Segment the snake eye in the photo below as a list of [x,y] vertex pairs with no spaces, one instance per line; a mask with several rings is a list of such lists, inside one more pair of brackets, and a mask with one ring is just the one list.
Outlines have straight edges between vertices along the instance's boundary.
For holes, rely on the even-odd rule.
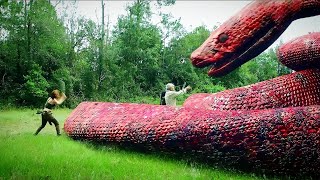
[[220,34],[218,38],[219,42],[223,43],[227,41],[229,37],[227,34],[223,33],[221,34]]

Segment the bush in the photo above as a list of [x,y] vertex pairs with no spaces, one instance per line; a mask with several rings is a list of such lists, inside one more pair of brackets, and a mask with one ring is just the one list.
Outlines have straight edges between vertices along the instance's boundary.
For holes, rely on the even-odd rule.
[[193,90],[195,91],[192,92],[201,93],[214,93],[226,90],[226,88],[224,86],[220,85],[207,84],[207,85],[200,86]]
[[23,89],[21,92],[21,97],[23,100],[22,102],[27,105],[35,106],[39,106],[39,105],[44,103],[45,100],[48,95],[47,91],[46,91],[49,86],[49,84],[46,79],[42,76],[42,72],[41,68],[37,65],[34,65],[33,69],[28,72],[28,75],[24,76],[25,82],[23,85]]

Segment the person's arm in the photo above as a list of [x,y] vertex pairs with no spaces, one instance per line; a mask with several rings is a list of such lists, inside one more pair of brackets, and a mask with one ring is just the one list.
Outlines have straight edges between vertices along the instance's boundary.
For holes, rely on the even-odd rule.
[[192,89],[190,88],[192,87],[188,86],[187,87],[182,89],[182,90],[176,92],[176,96],[181,95],[179,94],[183,94]]
[[171,97],[174,98],[180,95],[180,94],[184,94],[186,92],[184,88],[183,90],[177,91],[172,91],[166,92],[169,94],[167,95]]
[[191,86],[188,86],[182,90],[184,90],[186,92],[188,91],[191,90]]
[[192,87],[188,86],[187,87],[179,91],[169,91],[167,92],[167,96],[169,96],[173,98],[176,98],[174,97],[181,95],[179,94],[183,94],[190,90],[191,88]]

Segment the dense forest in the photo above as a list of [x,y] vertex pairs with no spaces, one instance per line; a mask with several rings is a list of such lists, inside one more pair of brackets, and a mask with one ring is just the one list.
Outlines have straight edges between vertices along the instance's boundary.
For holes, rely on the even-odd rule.
[[[217,78],[207,76],[207,70],[194,68],[189,60],[189,55],[209,37],[210,31],[204,26],[198,27],[189,32],[182,26],[179,19],[174,19],[171,14],[161,13],[161,7],[173,5],[176,1],[172,0],[161,1],[137,0],[127,7],[126,14],[119,16],[116,25],[111,28],[109,22],[103,18],[99,24],[85,17],[66,13],[59,17],[55,6],[59,1],[50,2],[50,0],[32,0],[16,1],[0,0],[0,7],[0,91],[0,107],[38,107],[42,106],[49,93],[56,88],[63,90],[69,98],[65,106],[72,108],[82,101],[137,102],[146,102],[142,99],[158,99],[159,94],[168,82],[172,82],[180,88],[185,82],[193,88],[191,93],[204,92],[212,93],[232,88],[238,87],[273,78],[290,72],[285,67],[278,63],[276,56],[276,49],[270,49],[231,73],[223,77]],[[153,24],[150,18],[155,12],[162,18],[161,23]],[[160,11],[152,12],[151,4],[157,6]],[[106,4],[101,0],[102,14]],[[71,11],[65,7],[65,12]]]

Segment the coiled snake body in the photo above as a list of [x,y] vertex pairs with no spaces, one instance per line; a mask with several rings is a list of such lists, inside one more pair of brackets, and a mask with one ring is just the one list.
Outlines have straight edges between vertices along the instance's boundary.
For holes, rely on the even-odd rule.
[[[320,54],[320,33],[310,33],[279,48],[279,59],[297,72],[270,80],[244,87],[213,94],[194,94],[187,99],[183,106],[179,108],[159,105],[124,103],[92,102],[83,102],[73,111],[64,124],[64,129],[67,135],[75,139],[82,139],[110,143],[123,143],[170,152],[188,153],[201,156],[231,164],[245,164],[252,168],[261,169],[274,172],[297,173],[307,173],[311,175],[320,175]],[[262,52],[276,40],[294,19],[320,14],[320,0],[305,0],[283,1],[275,0],[273,1],[256,1],[251,3],[213,32],[210,36],[191,56],[192,63],[198,67],[212,66],[208,75],[219,76],[226,74]]]

